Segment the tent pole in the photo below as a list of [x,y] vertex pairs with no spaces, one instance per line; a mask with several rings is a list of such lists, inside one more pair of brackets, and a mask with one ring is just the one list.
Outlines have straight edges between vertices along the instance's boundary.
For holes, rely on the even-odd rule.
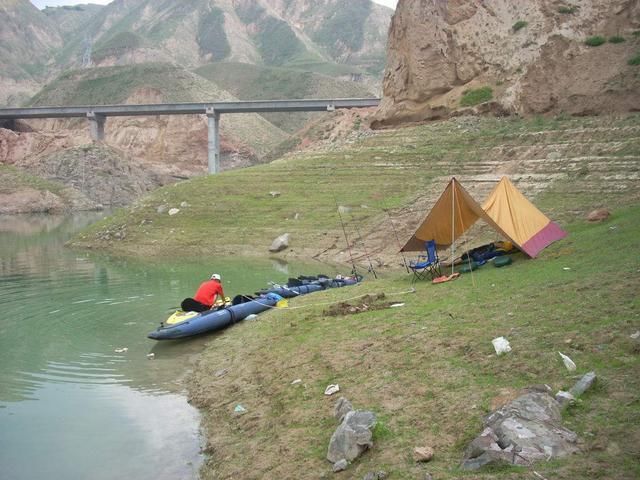
[[[472,262],[471,256],[468,253],[468,249],[467,251],[467,256],[469,268],[472,280],[472,284],[475,289],[476,285],[475,280],[473,269],[471,268]],[[461,223],[463,234],[462,234],[464,241],[465,244],[467,244],[466,234],[466,230],[463,221],[463,217],[462,217],[460,205],[458,205],[458,207],[459,215],[461,219]]]
[[455,251],[455,244],[454,246],[455,238],[455,186],[456,182],[455,177],[452,181],[452,224],[451,247],[451,266],[452,270],[451,273],[453,276],[454,270],[454,265],[455,259],[454,255]]

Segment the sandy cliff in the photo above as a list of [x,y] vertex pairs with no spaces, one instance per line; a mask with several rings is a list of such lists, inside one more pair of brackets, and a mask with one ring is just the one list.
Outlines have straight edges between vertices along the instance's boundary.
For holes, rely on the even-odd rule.
[[[551,112],[577,114],[593,114],[640,109],[640,68],[628,63],[640,50],[640,3],[636,0],[587,0],[583,1],[523,0],[516,2],[505,0],[489,0],[482,2],[471,0],[400,0],[390,28],[387,65],[383,81],[384,99],[374,122],[374,127],[441,117],[458,108],[461,96],[470,89],[486,86],[491,87],[494,101],[489,108],[513,113],[532,114]],[[616,36],[625,39],[617,43],[607,42],[597,47],[586,46],[585,40],[594,35],[610,40]]]

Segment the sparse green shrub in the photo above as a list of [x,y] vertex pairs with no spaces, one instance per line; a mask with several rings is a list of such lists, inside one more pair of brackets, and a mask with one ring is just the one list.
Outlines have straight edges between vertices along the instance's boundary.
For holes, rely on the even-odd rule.
[[213,60],[219,61],[225,58],[232,52],[224,29],[225,18],[224,13],[221,9],[214,7],[207,15],[203,15],[200,19],[197,39],[200,49],[201,54],[211,54]]
[[640,65],[640,53],[638,54],[637,54],[628,61],[628,64],[632,66],[635,66]]
[[525,27],[528,25],[528,22],[520,20],[521,21],[517,21],[512,27],[513,32],[516,32]]
[[638,31],[635,31],[631,34],[635,37],[640,37],[640,30],[636,30]]
[[491,87],[486,86],[476,89],[469,90],[463,93],[460,101],[460,105],[464,107],[477,105],[488,101],[493,98],[493,92]]
[[581,167],[580,167],[576,173],[576,176],[581,178],[585,177],[589,174],[589,170],[588,166],[584,165]]
[[575,13],[578,9],[578,7],[576,6],[562,6],[558,8],[558,13],[565,14],[571,14]]
[[620,36],[613,36],[608,39],[609,43],[617,44],[625,42],[626,40],[624,37]]
[[592,47],[596,47],[606,43],[606,39],[604,37],[600,36],[591,36],[586,39],[585,44],[588,46]]

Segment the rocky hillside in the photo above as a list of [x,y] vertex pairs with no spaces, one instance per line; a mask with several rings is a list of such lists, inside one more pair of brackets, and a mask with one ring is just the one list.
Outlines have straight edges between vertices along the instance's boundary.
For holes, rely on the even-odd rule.
[[380,74],[383,68],[387,31],[392,11],[366,0],[351,1],[329,0],[295,2],[279,0],[191,0],[178,2],[174,0],[117,0],[89,16],[85,15],[83,24],[77,11],[66,9],[46,9],[44,14],[73,27],[65,49],[59,56],[59,63],[78,67],[90,43],[92,62],[96,65],[117,65],[155,61],[174,62],[190,68],[214,61],[228,61],[277,66],[288,65],[321,70],[340,64],[346,67],[344,73],[357,75]]
[[[168,64],[145,64],[139,65],[85,69],[67,72],[51,83],[33,98],[31,104],[35,106],[45,105],[143,103],[184,102],[195,102],[209,100],[235,100],[234,96],[203,77]],[[207,163],[207,124],[204,116],[184,116],[111,118],[107,121],[105,142],[143,162],[151,164],[163,164],[165,169],[175,175],[189,175],[205,172]],[[221,122],[222,148],[222,167],[227,169],[254,163],[287,138],[287,134],[257,114],[223,116]],[[60,138],[65,137],[69,146],[89,142],[87,122],[79,120],[44,120],[30,122],[33,131],[20,133],[21,141],[5,140],[9,150],[12,144],[27,145],[22,151],[26,156],[41,155],[44,143],[55,147],[61,145]],[[8,152],[4,162],[10,162],[16,156]],[[30,137],[38,137],[38,141],[26,141]]]
[[52,59],[56,51],[63,47],[63,40],[58,30],[52,22],[27,0],[0,0],[0,86],[0,104],[19,104],[31,96],[47,79],[55,63]]
[[618,111],[637,111],[640,107],[640,6],[637,0],[526,0],[515,2],[504,0],[489,0],[482,2],[463,0],[444,2],[400,0],[390,29],[387,67],[383,79],[384,99],[374,124],[379,126],[441,117],[459,108],[483,104],[480,110],[526,114],[561,112],[579,115]]

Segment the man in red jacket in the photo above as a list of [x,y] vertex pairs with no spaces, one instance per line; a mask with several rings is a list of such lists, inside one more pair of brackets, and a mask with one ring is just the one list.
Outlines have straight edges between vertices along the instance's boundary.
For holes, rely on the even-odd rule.
[[202,312],[211,309],[215,304],[217,300],[221,300],[224,304],[224,295],[221,283],[221,276],[216,273],[211,275],[210,280],[203,282],[199,287],[193,298],[187,298],[182,301],[181,305],[182,311],[189,311]]

